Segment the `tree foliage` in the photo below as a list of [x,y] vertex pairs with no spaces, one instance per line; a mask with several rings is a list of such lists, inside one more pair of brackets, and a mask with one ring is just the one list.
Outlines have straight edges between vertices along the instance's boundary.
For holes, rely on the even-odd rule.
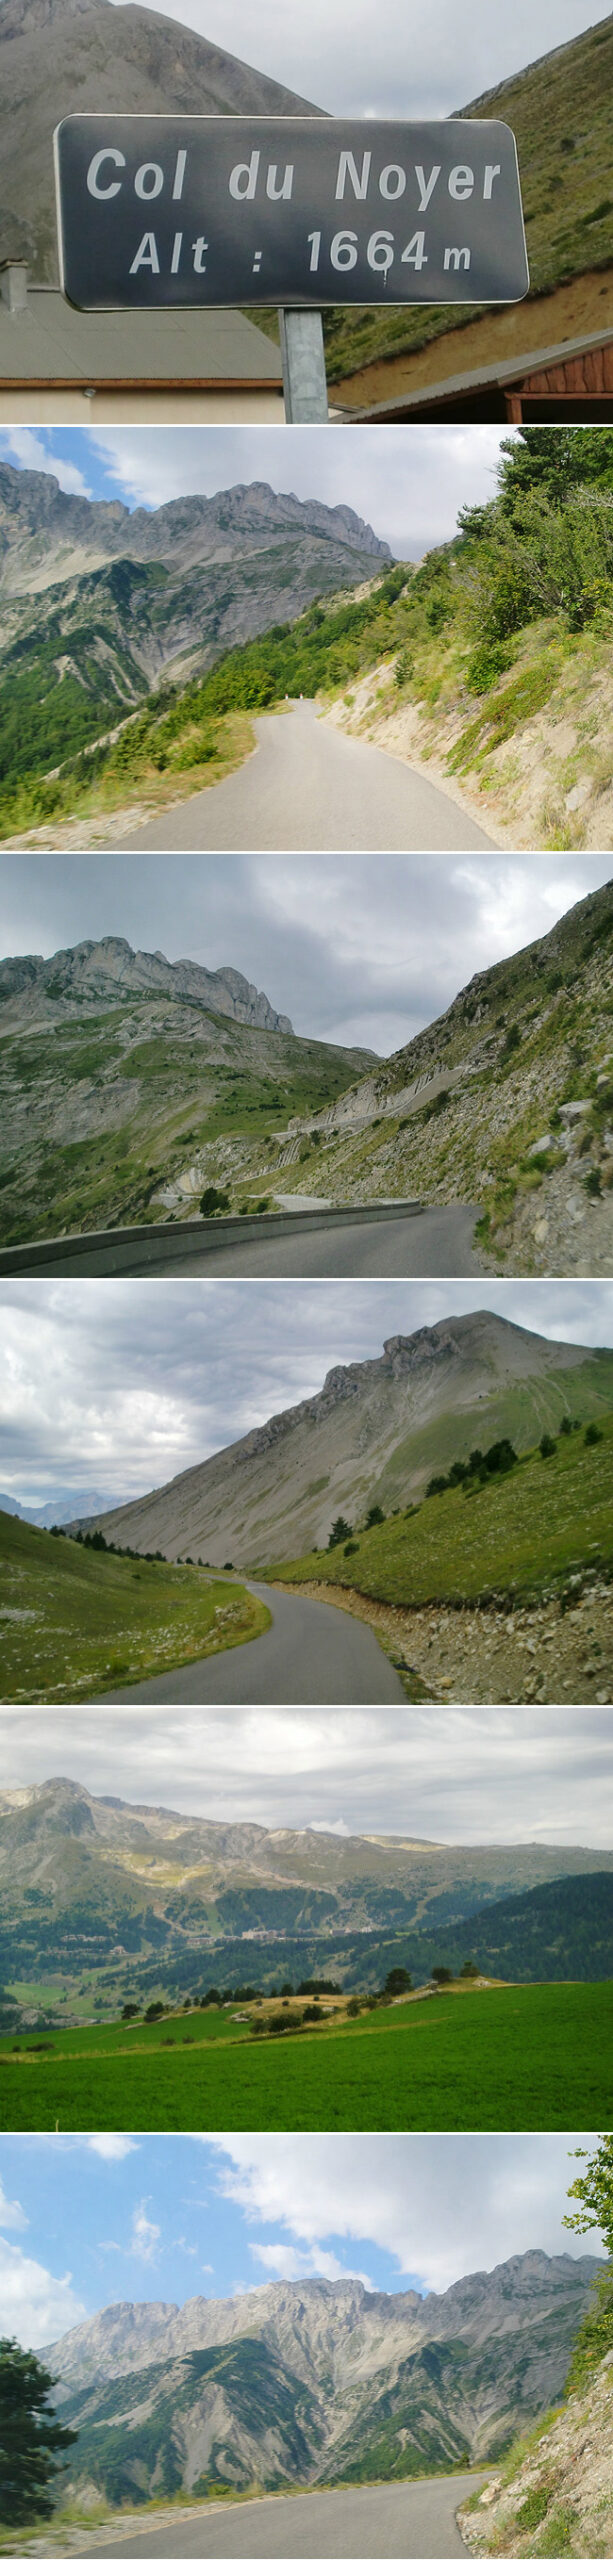
[[53,2377],[32,2351],[22,2349],[14,2339],[4,2338],[0,2340],[0,2516],[7,2527],[26,2525],[51,2516],[53,2509],[53,2484],[62,2468],[56,2457],[77,2441],[75,2431],[61,2425],[49,2404],[54,2385]]

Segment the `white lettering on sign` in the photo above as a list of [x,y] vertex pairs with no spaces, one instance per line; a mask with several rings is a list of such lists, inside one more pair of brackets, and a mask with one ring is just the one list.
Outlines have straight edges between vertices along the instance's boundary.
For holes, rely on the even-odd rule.
[[394,235],[387,231],[379,230],[371,235],[367,245],[367,261],[370,268],[376,273],[381,273],[386,277],[394,261]]
[[332,266],[339,271],[353,269],[357,265],[358,255],[358,248],[357,235],[352,232],[339,232],[333,237],[330,253]]
[[177,154],[174,178],[172,190],[172,197],[174,201],[181,200],[187,159],[187,149],[180,149]]
[[447,247],[444,253],[444,271],[448,272],[452,270],[458,271],[461,267],[467,270],[471,267],[471,252],[469,248]]
[[484,183],[484,201],[492,201],[493,187],[495,179],[501,175],[501,164],[487,164],[485,172]]
[[147,232],[143,237],[129,270],[130,275],[134,275],[144,268],[159,276],[160,269],[155,236],[152,232]]
[[272,201],[291,200],[293,190],[294,168],[293,164],[287,164],[281,184],[277,183],[278,172],[276,164],[270,164],[267,175],[266,190],[267,197]]
[[473,195],[475,182],[474,171],[465,165],[458,165],[451,171],[449,179],[449,194],[455,201],[463,201],[468,199]]
[[230,195],[236,200],[252,201],[255,195],[261,155],[259,149],[254,149],[248,163],[236,164],[230,175],[229,184]]
[[416,175],[420,191],[420,200],[419,209],[422,213],[426,211],[441,173],[441,164],[435,164],[431,172],[430,178],[426,180],[425,171],[421,165],[416,165]]
[[139,199],[153,199],[161,193],[164,183],[164,172],[159,163],[145,163],[137,170],[134,182],[135,193]]
[[205,255],[209,245],[202,235],[192,243],[194,272],[198,274],[206,272],[205,261]]
[[340,153],[336,187],[336,200],[344,199],[346,181],[349,177],[354,194],[357,200],[365,201],[367,196],[372,162],[372,154],[369,150],[363,154],[361,176],[358,170],[355,158],[352,152],[344,151]]
[[402,263],[414,266],[416,272],[420,272],[428,260],[425,250],[425,234],[424,230],[418,230],[402,254]]
[[404,195],[406,187],[406,171],[398,164],[390,164],[382,170],[379,181],[379,190],[382,197],[388,200],[398,199]]
[[171,263],[171,275],[177,274],[179,270],[183,233],[180,231],[175,233],[174,238]]
[[113,148],[107,148],[97,152],[91,162],[87,174],[87,188],[91,195],[101,201],[116,196],[120,191],[122,181],[116,180],[104,186],[99,184],[99,174],[105,162],[109,162],[117,168],[125,168],[125,158],[121,152]]

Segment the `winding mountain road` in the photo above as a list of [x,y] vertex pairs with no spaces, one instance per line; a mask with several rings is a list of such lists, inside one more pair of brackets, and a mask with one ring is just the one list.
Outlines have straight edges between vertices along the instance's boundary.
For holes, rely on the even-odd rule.
[[164,1273],[180,1276],[251,1278],[268,1277],[462,1277],[475,1275],[482,1267],[472,1247],[477,1210],[460,1205],[422,1210],[418,1216],[340,1224],[321,1217],[317,1226],[309,1229],[298,1213],[285,1232],[273,1224],[270,1233],[253,1233],[247,1220],[239,1236],[214,1238],[211,1222],[187,1223],[182,1234],[180,1226],[133,1229],[129,1237],[112,1233],[92,1238],[90,1247],[82,1237],[33,1248],[30,1260],[26,1249],[0,1254],[0,1272],[13,1268],[58,1274],[148,1276]]
[[314,703],[302,701],[281,716],[267,716],[254,721],[258,752],[225,780],[164,811],[124,839],[126,849],[266,851],[468,851],[494,848],[493,842],[466,811],[422,773],[367,742],[347,736],[318,719]]
[[249,1581],[246,1587],[264,1601],[272,1613],[272,1624],[262,1635],[241,1646],[104,1695],[107,1703],[149,1702],[174,1704],[303,1705],[364,1705],[405,1703],[405,1693],[394,1669],[368,1625],[332,1605]]
[[242,2505],[204,2507],[199,2515],[134,2530],[127,2524],[122,2538],[104,2543],[105,2560],[450,2560],[467,2551],[456,2524],[456,2510],[475,2487],[486,2484],[487,2472],[469,2475],[394,2483],[285,2497],[278,2495]]

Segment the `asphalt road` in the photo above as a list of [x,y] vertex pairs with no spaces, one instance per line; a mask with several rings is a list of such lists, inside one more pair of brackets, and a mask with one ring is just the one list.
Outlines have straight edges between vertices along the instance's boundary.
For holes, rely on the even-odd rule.
[[290,712],[254,721],[258,752],[226,780],[176,805],[125,838],[126,849],[268,851],[470,851],[494,846],[472,817],[421,773],[366,742],[349,737],[318,720],[313,703],[297,704]]
[[487,2472],[456,2478],[432,2479],[261,2500],[256,2503],[204,2510],[197,2519],[169,2522],[103,2545],[107,2560],[171,2560],[455,2560],[455,2555],[467,2552],[455,2520],[457,2507],[476,2485],[485,2485]]
[[272,1624],[262,1635],[243,1645],[112,1693],[104,1693],[107,1702],[130,1702],[260,1705],[364,1705],[405,1703],[405,1693],[395,1671],[368,1625],[333,1606],[298,1594],[293,1596],[250,1581],[247,1586],[272,1609]]
[[199,1256],[198,1237],[190,1221],[182,1254],[174,1226],[163,1236],[149,1234],[146,1227],[128,1243],[109,1237],[86,1253],[55,1255],[49,1266],[55,1276],[65,1272],[78,1277],[121,1273],[131,1277],[165,1272],[172,1276],[289,1277],[471,1277],[481,1268],[472,1247],[476,1211],[462,1206],[427,1210],[417,1217],[305,1230],[297,1215],[295,1232],[255,1236],[247,1232],[238,1239],[212,1248],[209,1228]]

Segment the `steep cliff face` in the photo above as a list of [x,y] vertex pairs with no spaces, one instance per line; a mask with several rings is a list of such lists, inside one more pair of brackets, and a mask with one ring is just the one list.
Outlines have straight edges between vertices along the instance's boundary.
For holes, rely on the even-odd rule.
[[357,2280],[270,2285],[231,2302],[191,2301],[179,2309],[165,2304],[114,2305],[48,2350],[63,2414],[80,2428],[73,2475],[81,2484],[109,2490],[112,2497],[146,2496],[182,2487],[204,2491],[214,2480],[245,2486],[412,2475],[482,2457],[508,2440],[519,2419],[542,2414],[558,2394],[598,2262],[533,2252],[461,2281],[442,2296],[368,2293]]
[[356,1519],[376,1497],[388,1510],[424,1487],[437,1454],[445,1453],[447,1466],[460,1449],[508,1433],[524,1449],[541,1435],[545,1408],[554,1409],[566,1374],[585,1368],[586,1396],[590,1397],[589,1359],[579,1346],[545,1340],[483,1310],[388,1340],[381,1358],[332,1368],[319,1394],[267,1420],[235,1444],[182,1474],[158,1491],[103,1516],[102,1527],[111,1540],[176,1556],[187,1551],[215,1563],[263,1564],[303,1552],[326,1540],[337,1513]]

